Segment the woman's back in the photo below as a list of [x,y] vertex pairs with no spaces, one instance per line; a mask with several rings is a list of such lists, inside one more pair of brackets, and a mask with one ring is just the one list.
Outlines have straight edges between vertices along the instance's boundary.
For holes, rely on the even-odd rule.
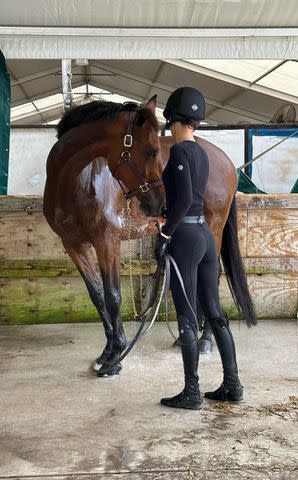
[[193,216],[201,216],[204,212],[204,204],[207,184],[209,173],[209,163],[208,158],[203,148],[196,141],[186,140],[173,146],[170,151],[170,157],[163,173],[163,180],[166,192],[167,212],[167,223],[166,228],[167,232],[172,233],[184,215]]

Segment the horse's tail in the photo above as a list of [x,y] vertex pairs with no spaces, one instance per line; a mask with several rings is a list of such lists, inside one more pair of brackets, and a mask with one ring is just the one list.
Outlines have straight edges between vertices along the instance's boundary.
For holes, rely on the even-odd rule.
[[234,196],[230,209],[229,215],[223,231],[221,255],[223,264],[227,279],[233,298],[238,309],[242,314],[248,327],[249,327],[257,324],[255,309],[248,289],[247,280],[240,252],[238,236],[237,217],[237,213],[235,197]]

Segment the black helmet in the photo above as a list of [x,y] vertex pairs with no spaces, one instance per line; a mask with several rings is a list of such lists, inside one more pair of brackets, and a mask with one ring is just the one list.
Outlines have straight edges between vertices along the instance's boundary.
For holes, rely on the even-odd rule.
[[182,123],[192,120],[194,123],[203,120],[205,116],[205,100],[203,95],[199,91],[194,88],[190,87],[182,87],[177,89],[170,95],[163,113],[163,115],[167,121],[165,127],[167,128],[173,123],[177,121],[184,122]]

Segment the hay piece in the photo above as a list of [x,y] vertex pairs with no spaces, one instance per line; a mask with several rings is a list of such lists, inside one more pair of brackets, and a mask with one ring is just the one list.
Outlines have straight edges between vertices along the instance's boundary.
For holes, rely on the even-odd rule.
[[229,403],[225,402],[217,402],[219,403],[215,403],[212,405],[213,409],[219,412],[226,413],[234,413],[232,410],[233,405]]
[[297,413],[298,409],[298,397],[294,396],[289,396],[289,400],[283,403],[279,403],[266,405],[262,405],[256,410],[259,412],[259,416],[263,416],[274,415],[278,416],[283,419],[287,419],[288,417],[292,418],[291,413]]

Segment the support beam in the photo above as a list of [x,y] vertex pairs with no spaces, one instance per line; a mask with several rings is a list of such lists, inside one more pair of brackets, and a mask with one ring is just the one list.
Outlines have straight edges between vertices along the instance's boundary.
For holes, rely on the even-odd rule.
[[[35,110],[40,117],[43,124],[44,119],[41,113],[34,102],[33,98],[32,97],[28,95],[27,91],[25,89],[22,84],[18,85],[18,86],[22,92],[25,98],[23,99],[28,101],[26,102],[23,101],[22,104],[27,103],[27,102],[32,104]],[[14,74],[10,73],[11,77],[15,79],[13,80],[16,80],[13,75]]]
[[[173,86],[163,84],[159,82],[153,82],[147,79],[131,73],[124,71],[113,66],[107,65],[103,63],[97,63],[91,63],[91,66],[97,69],[101,70],[105,70],[111,73],[117,74],[117,76],[125,78],[148,86],[153,87],[169,94],[173,91]],[[267,119],[263,116],[265,115],[260,115],[241,109],[227,105],[226,106],[215,100],[205,97],[206,103],[208,104],[239,115],[244,115],[249,118],[253,121],[258,121],[263,122]],[[131,92],[130,95],[135,97]],[[106,87],[108,85],[103,83]],[[164,106],[164,104],[161,105]]]
[[59,65],[50,69],[42,70],[44,71],[34,73],[23,77],[18,78],[14,75],[15,81],[14,79],[11,83],[11,87],[14,87],[19,85],[46,77],[56,74],[60,73],[61,75],[61,65],[59,61]]
[[[38,94],[30,96],[30,100],[34,100],[33,101],[48,97],[49,96],[57,94],[62,94],[62,89],[57,90],[57,88],[53,88],[55,89],[48,90]],[[27,97],[24,99],[22,99],[12,103],[12,108],[17,106],[22,105],[26,103],[25,101]],[[72,84],[72,88],[83,86],[85,84],[80,81],[74,84]]]
[[150,99],[153,92],[152,91],[153,88],[157,81],[165,66],[165,63],[162,61],[160,61],[159,65],[156,71],[152,80],[152,85],[150,85],[145,95],[144,94],[144,99],[145,101]]
[[[38,116],[33,112],[23,115],[18,116],[12,121],[12,125],[40,125],[56,119],[61,118],[64,112],[64,102],[53,104],[50,108],[44,109],[40,112],[43,114],[43,121],[41,122]],[[82,94],[75,97],[73,105],[80,105],[84,98],[85,94]]]
[[251,82],[220,72],[183,60],[170,60],[166,59],[165,61],[170,64],[184,69],[189,70],[195,73],[206,76],[240,87],[246,90],[251,91],[265,95],[271,96],[278,99],[288,102],[297,104],[298,98],[294,96],[275,90],[265,86],[257,85],[253,82]]
[[28,58],[33,59],[87,58],[100,59],[148,59],[165,58],[169,59],[184,58],[251,58],[286,59],[298,58],[298,28],[167,28],[130,28],[34,27],[7,26],[0,28],[0,48],[8,59]]
[[25,36],[35,37],[44,36],[50,36],[55,37],[59,36],[68,37],[107,37],[111,38],[115,37],[128,38],[138,37],[153,38],[166,38],[174,36],[180,38],[188,37],[203,38],[235,38],[256,37],[265,38],[298,37],[298,28],[294,27],[282,27],[274,28],[270,27],[262,28],[239,28],[235,27],[231,28],[132,28],[128,28],[122,27],[118,28],[110,27],[48,27],[26,26],[4,26],[0,28],[0,34],[4,35]]
[[71,59],[62,59],[61,64],[62,62],[62,87],[63,95],[64,109],[65,111],[71,109],[73,102],[72,90],[71,81],[72,77],[71,68]]

